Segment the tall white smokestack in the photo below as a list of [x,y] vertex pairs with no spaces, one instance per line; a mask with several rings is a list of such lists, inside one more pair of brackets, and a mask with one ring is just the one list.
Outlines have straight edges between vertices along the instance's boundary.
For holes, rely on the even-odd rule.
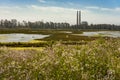
[[81,25],[81,11],[77,11],[77,24],[78,26]]
[[81,25],[81,11],[79,11],[79,25]]

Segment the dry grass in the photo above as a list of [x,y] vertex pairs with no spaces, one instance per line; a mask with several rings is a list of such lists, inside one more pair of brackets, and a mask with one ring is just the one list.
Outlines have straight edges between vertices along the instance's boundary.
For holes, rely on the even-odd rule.
[[99,39],[88,43],[89,44],[81,45],[64,45],[59,42],[54,45],[50,47],[46,47],[43,51],[29,50],[21,50],[23,51],[15,50],[11,50],[7,48],[0,48],[0,80],[119,80],[120,78],[120,50],[119,52],[120,44],[120,39],[111,39],[107,40],[103,39]]
[[18,51],[25,50],[30,50],[43,51],[44,49],[44,47],[10,47],[7,49],[14,50],[20,50]]

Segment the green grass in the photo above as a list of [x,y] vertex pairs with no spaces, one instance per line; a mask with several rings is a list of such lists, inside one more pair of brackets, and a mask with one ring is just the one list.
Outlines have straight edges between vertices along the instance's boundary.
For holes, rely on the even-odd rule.
[[0,43],[0,46],[2,46],[6,47],[4,46],[9,47],[44,47],[49,45],[49,42],[38,42],[40,43],[36,42],[38,43],[26,42],[10,42],[6,43],[8,42],[2,43],[4,42]]
[[50,34],[59,33],[64,31],[68,31],[76,33],[82,33],[82,31],[70,30],[54,30],[50,29],[49,31],[49,29],[45,30],[47,29],[44,30],[40,29],[42,30],[31,29],[33,30],[29,29],[0,29],[0,34],[4,34],[15,33],[20,33],[33,34]]
[[3,47],[0,48],[0,80],[119,80],[120,78],[120,39],[112,39],[114,38],[108,39],[102,39],[102,38],[86,43],[88,44],[80,45],[79,44],[73,45],[65,45],[58,41],[55,44],[45,48],[43,51],[31,50],[25,50],[21,51],[15,50],[11,50],[7,48]]
[[50,36],[43,39],[35,39],[38,40],[51,41],[51,40],[54,41],[83,41],[81,40],[87,41],[91,41],[96,39],[100,37],[92,37],[82,36],[78,36],[66,33],[53,33],[55,34],[51,34]]
[[36,50],[40,51],[44,50],[44,47],[8,47],[8,49],[13,50],[20,50],[18,51],[27,50],[35,50],[38,51]]

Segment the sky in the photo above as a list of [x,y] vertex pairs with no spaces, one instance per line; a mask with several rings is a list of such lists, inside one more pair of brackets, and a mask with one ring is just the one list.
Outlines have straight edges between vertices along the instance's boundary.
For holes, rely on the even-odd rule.
[[82,12],[82,21],[88,21],[89,24],[115,24],[120,25],[120,0],[0,0],[0,19],[9,19],[7,20],[13,19],[17,19],[19,21],[25,20],[28,21],[42,21],[47,22],[45,21],[60,22],[67,22],[71,24],[76,24],[76,11],[79,10]]

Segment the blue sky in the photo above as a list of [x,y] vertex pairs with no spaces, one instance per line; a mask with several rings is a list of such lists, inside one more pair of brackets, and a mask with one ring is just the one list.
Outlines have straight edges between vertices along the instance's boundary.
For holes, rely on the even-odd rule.
[[19,20],[29,20],[34,21],[41,20],[46,21],[63,22],[69,22],[71,24],[75,24],[76,22],[76,10],[81,10],[82,12],[82,19],[83,21],[87,21],[91,24],[92,23],[97,24],[101,23],[112,24],[120,24],[119,20],[120,16],[120,0],[0,0],[0,19],[10,19],[15,18]]
[[120,5],[120,0],[0,0],[0,4],[3,5],[19,5],[19,6],[23,5],[21,6],[26,5],[34,4],[38,5],[51,6],[55,5],[54,6],[66,7],[64,6],[68,7],[72,7],[79,8],[79,7],[74,5],[74,6],[69,5],[69,3],[75,4],[81,6],[81,7],[90,6],[96,6],[103,7],[112,8],[119,7]]

